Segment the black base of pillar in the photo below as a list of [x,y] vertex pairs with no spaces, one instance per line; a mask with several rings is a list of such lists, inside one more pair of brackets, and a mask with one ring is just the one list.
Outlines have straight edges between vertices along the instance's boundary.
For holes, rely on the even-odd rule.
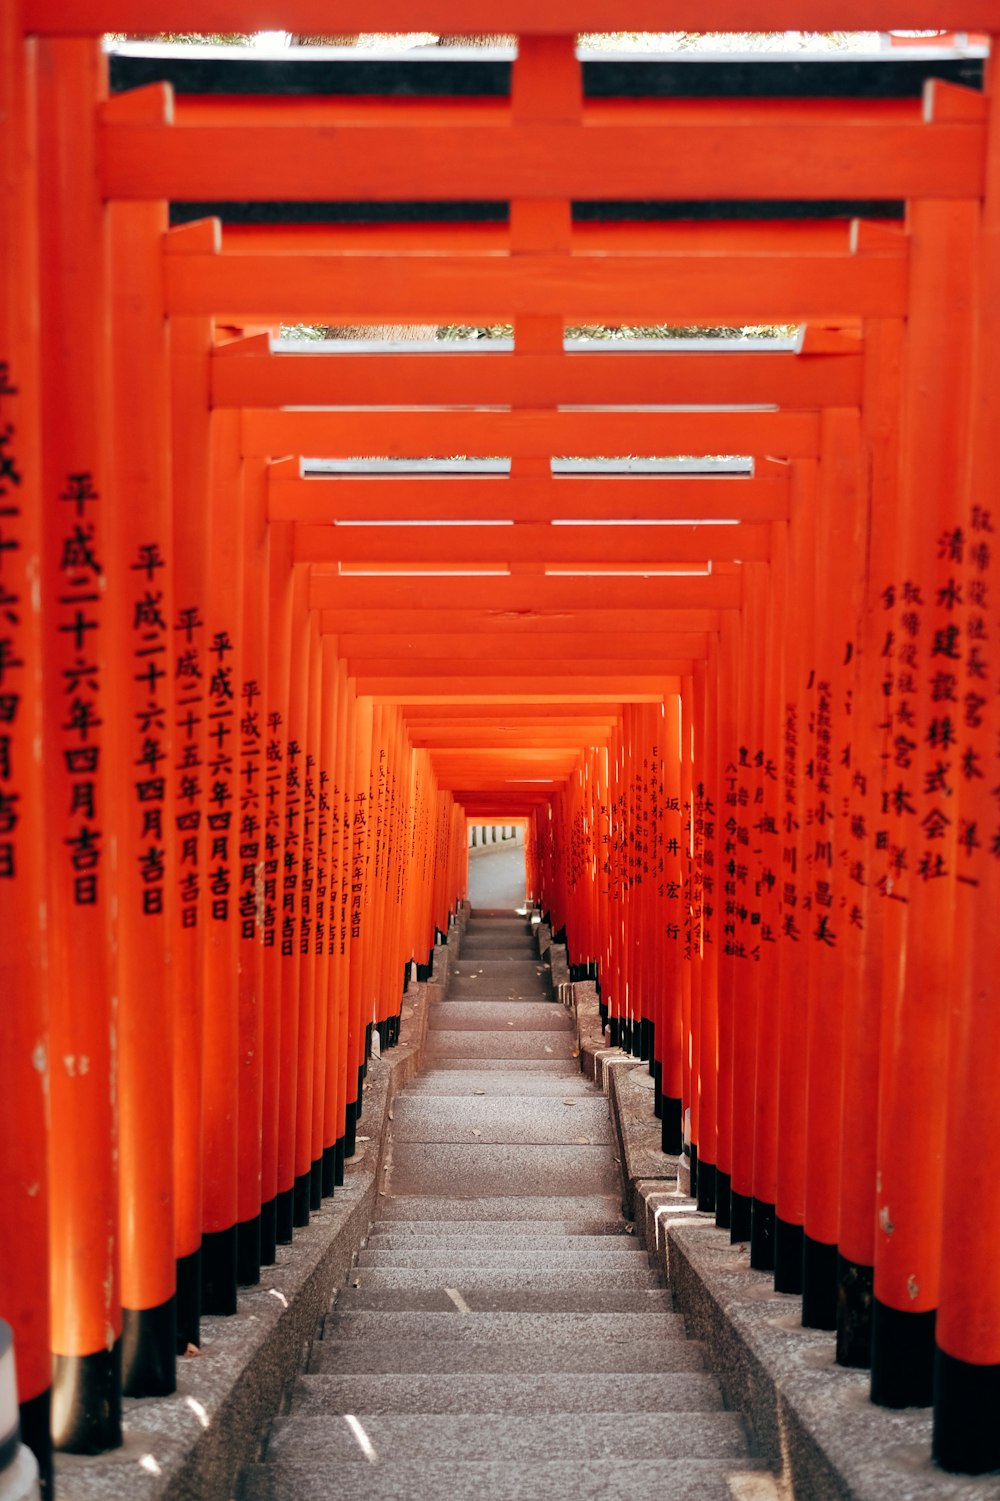
[[620,1018],[616,1016],[609,1016],[608,1020],[609,1040],[610,1047],[615,1047],[619,1046],[620,1031]]
[[345,1126],[344,1145],[345,1158],[349,1159],[354,1156],[356,1149],[357,1121],[359,1113],[359,1102],[348,1102],[347,1106]]
[[307,1171],[295,1177],[292,1191],[293,1199],[293,1228],[305,1228],[310,1222],[311,1171]]
[[278,1244],[290,1244],[293,1238],[294,1218],[294,1190],[290,1188],[279,1192],[276,1198],[276,1239]]
[[683,1146],[682,1106],[680,1100],[663,1094],[661,1114],[661,1149],[666,1155],[677,1156],[681,1153]]
[[200,1348],[201,1280],[201,1249],[176,1260],[176,1352],[182,1356],[190,1345]]
[[836,1245],[820,1242],[803,1234],[802,1327],[833,1331],[836,1327],[837,1291],[837,1268],[838,1254]]
[[750,1196],[731,1189],[730,1224],[730,1240],[732,1244],[747,1242],[751,1239],[751,1218],[752,1200]]
[[277,1207],[276,1198],[272,1199],[261,1205],[260,1220],[260,1258],[262,1266],[275,1264],[277,1241],[276,1235]]
[[698,1150],[696,1145],[692,1143],[689,1147],[690,1175],[689,1193],[693,1197],[697,1199],[699,1171],[699,1165]]
[[358,1080],[357,1097],[354,1108],[354,1114],[355,1122],[361,1119],[363,1107],[363,1086],[365,1074],[365,1070],[359,1067],[358,1076]]
[[79,1454],[96,1454],[121,1447],[121,1344],[117,1340],[112,1349],[80,1356],[54,1355],[51,1416],[52,1443],[57,1451]]
[[33,1453],[38,1463],[42,1501],[53,1501],[53,1457],[51,1437],[51,1391],[47,1390],[21,1403],[19,1408],[21,1440]]
[[121,1362],[122,1366],[122,1392],[124,1396],[143,1397],[170,1395],[176,1390],[176,1361],[177,1323],[175,1298],[171,1298],[155,1308],[137,1310],[122,1308]]
[[630,1043],[631,1041],[631,1052],[634,1057],[641,1060],[646,1056],[642,1050],[642,1023],[641,1018],[635,1017],[632,1021]]
[[699,1212],[714,1213],[716,1206],[716,1166],[701,1160],[699,1164],[697,1205]]
[[405,994],[408,990],[410,982],[410,961],[408,961],[404,964],[403,971],[403,976],[402,993]]
[[599,1013],[602,1025],[602,1031],[607,1028],[609,1019],[609,1013],[607,1004],[603,1002],[599,1002]]
[[345,1163],[345,1140],[343,1136],[335,1142],[335,1186],[339,1187],[344,1185]]
[[1000,1364],[978,1365],[955,1358],[938,1348],[935,1361],[934,1394],[933,1458],[945,1469],[959,1473],[980,1474],[1000,1469],[1000,1426],[997,1422],[997,1414],[1000,1410]]
[[322,1186],[322,1179],[323,1163],[321,1157],[314,1160],[311,1165],[310,1176],[310,1199],[309,1203],[311,1211],[318,1211],[322,1206],[323,1191]]
[[873,1293],[873,1267],[856,1263],[838,1254],[837,1271],[836,1361],[840,1366],[867,1369],[871,1359],[871,1328]]
[[201,1310],[203,1315],[234,1315],[237,1310],[237,1234],[235,1224],[221,1231],[204,1234],[202,1238],[202,1297]]
[[648,1061],[648,1069],[650,1076],[655,1078],[657,1065],[655,1057],[655,1026],[652,1020],[643,1023],[644,1027],[648,1028],[648,1044],[642,1057]]
[[878,1405],[896,1409],[912,1406],[929,1406],[933,1400],[936,1311],[904,1312],[892,1308],[875,1298],[873,1302],[871,1400]]
[[802,1293],[803,1236],[803,1227],[784,1220],[776,1215],[775,1224],[775,1244],[774,1287],[776,1292],[798,1295]]
[[261,1221],[258,1215],[250,1219],[237,1224],[237,1281],[240,1287],[256,1285],[260,1279],[261,1253]]
[[729,1229],[731,1222],[731,1174],[717,1169],[716,1188],[716,1225],[720,1228]]
[[565,945],[567,940],[566,937],[566,929],[565,925],[552,935],[552,942],[555,944]]
[[322,1198],[328,1198],[334,1194],[336,1183],[336,1149],[335,1144],[324,1148],[321,1167],[322,1179]]
[[656,1119],[662,1119],[663,1104],[662,1085],[662,1061],[654,1060],[653,1074],[654,1086],[654,1115]]
[[751,1206],[750,1261],[751,1267],[759,1270],[772,1271],[774,1267],[775,1249],[775,1206],[753,1196]]

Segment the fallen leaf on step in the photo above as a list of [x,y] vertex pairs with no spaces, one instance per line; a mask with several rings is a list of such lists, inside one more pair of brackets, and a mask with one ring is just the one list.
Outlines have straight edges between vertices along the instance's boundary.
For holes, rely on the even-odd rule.
[[485,1090],[475,1090],[473,1094],[480,1096],[485,1096],[486,1092]]
[[553,1048],[548,1045],[544,1045],[544,1051],[551,1054],[553,1052]]
[[625,1233],[633,1236],[635,1232],[635,1228],[634,1224],[625,1224]]
[[589,1138],[585,1136],[581,1136],[576,1139],[577,1144],[588,1145],[590,1144]]
[[361,1285],[360,1279],[354,1279],[353,1284],[352,1284],[355,1289],[359,1289]]
[[572,1050],[571,1057],[574,1058],[579,1058],[580,1054],[580,1049],[579,1048]]
[[478,1129],[473,1129],[472,1134],[476,1137],[480,1137],[482,1133]]
[[367,1142],[371,1140],[370,1136],[358,1134],[356,1137],[356,1141],[361,1142]]
[[388,1118],[391,1122],[394,1118],[393,1113],[391,1109],[388,1112]]
[[575,1106],[575,1101],[571,1099],[563,1099],[563,1104],[568,1107],[572,1107]]
[[200,1357],[202,1353],[201,1349],[193,1343],[189,1342],[184,1353],[188,1357]]

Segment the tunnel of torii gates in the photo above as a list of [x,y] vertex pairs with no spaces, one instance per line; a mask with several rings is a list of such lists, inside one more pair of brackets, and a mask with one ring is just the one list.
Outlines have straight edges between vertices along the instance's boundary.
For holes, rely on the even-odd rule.
[[[1000,1467],[1000,994],[1000,747],[997,440],[1000,429],[1000,121],[985,46],[814,61],[578,60],[577,29],[992,28],[997,0],[754,0],[365,0],[23,0],[1,7],[0,364],[0,1313],[14,1327],[23,1431],[35,1450],[97,1451],[120,1443],[120,1398],[172,1391],[176,1352],[199,1340],[199,1313],[222,1314],[343,1179],[372,1029],[390,1046],[408,976],[426,976],[466,888],[466,822],[525,823],[528,896],[565,936],[574,977],[597,978],[612,1041],[650,1061],[666,1154],[690,1142],[699,1201],[835,1342],[839,1362],[870,1367],[874,1403],[935,1405],[935,1456],[953,1470]],[[298,30],[518,34],[516,53],[177,59],[106,58],[98,32]],[[359,342],[283,351],[277,328],[309,321],[344,327],[513,323],[510,342]],[[567,327],[794,324],[794,341],[563,342]]]

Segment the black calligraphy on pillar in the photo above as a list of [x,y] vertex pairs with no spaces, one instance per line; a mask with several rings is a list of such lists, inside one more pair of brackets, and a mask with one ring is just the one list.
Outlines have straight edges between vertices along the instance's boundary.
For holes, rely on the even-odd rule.
[[261,708],[257,705],[262,693],[255,679],[247,679],[242,683],[239,734],[240,742],[239,833],[239,909],[241,938],[251,940],[263,932],[263,867],[260,859],[263,833],[261,801],[262,752],[264,740]]
[[[350,912],[349,918],[351,939],[358,940],[361,935],[362,899],[368,857],[366,850],[367,818],[367,794],[360,790],[355,796],[351,826]],[[439,822],[437,841],[440,845],[441,831]]]
[[137,706],[133,712],[135,741],[134,784],[139,831],[137,862],[143,914],[150,916],[163,914],[166,870],[164,818],[167,793],[166,767],[169,741],[166,689],[169,630],[164,610],[163,570],[167,567],[158,541],[140,543],[130,567],[132,590],[133,681],[137,686]]
[[287,745],[285,765],[285,826],[283,852],[281,951],[286,958],[295,953],[295,913],[300,874],[302,798],[302,777],[299,762],[303,750],[295,739],[290,739]]
[[204,624],[198,606],[186,606],[178,609],[175,633],[178,638],[175,664],[176,750],[179,760],[175,763],[177,776],[175,821],[178,834],[178,858],[181,923],[184,928],[197,927],[200,896],[200,881],[203,786],[200,730],[203,720],[205,694],[200,647]]
[[72,509],[67,514],[66,528],[59,540],[60,589],[57,598],[57,629],[69,650],[62,672],[66,696],[64,716],[59,724],[62,755],[71,780],[69,815],[74,829],[65,840],[73,874],[73,900],[78,907],[97,904],[102,851],[97,791],[102,721],[99,716],[100,681],[99,648],[105,579],[103,567],[96,555],[96,526],[93,517],[101,497],[89,472],[69,473],[58,499]]
[[25,681],[27,653],[20,636],[24,625],[20,580],[23,576],[24,537],[21,526],[23,515],[18,496],[23,481],[16,452],[16,426],[6,415],[19,391],[12,382],[8,360],[0,360],[0,880],[14,880],[18,874],[17,839],[23,797],[17,785],[21,768],[16,764],[15,737]]
[[208,778],[207,819],[209,836],[207,880],[211,899],[210,910],[213,921],[227,921],[230,914],[232,887],[231,849],[230,845],[236,786],[236,748],[233,738],[237,731],[236,686],[233,680],[234,667],[227,659],[234,649],[229,633],[225,630],[215,632],[208,650],[212,663],[208,691],[208,733],[207,768]]
[[314,919],[314,901],[317,857],[316,828],[318,808],[315,757],[306,753],[303,798],[301,865],[301,894],[299,951],[303,956],[308,955],[311,949]]
[[263,889],[263,941],[265,947],[274,947],[276,943],[278,900],[278,876],[282,847],[281,815],[282,785],[284,774],[284,743],[281,733],[283,718],[279,712],[273,710],[267,716],[266,767],[265,791],[266,799],[264,846],[265,853]]
[[[964,566],[954,605],[961,627],[961,646],[963,661],[962,688],[954,730],[954,751],[958,765],[957,879],[962,885],[979,886],[986,860],[1000,860],[1000,743],[990,741],[989,700],[997,691],[990,655],[989,618],[996,611],[991,578],[996,532],[992,510],[979,504],[971,504],[964,534],[961,560]],[[995,810],[987,824],[982,819],[985,790]]]
[[328,771],[320,768],[318,774],[316,889],[315,912],[314,951],[318,957],[324,953],[330,923],[327,915],[330,910],[331,812]]

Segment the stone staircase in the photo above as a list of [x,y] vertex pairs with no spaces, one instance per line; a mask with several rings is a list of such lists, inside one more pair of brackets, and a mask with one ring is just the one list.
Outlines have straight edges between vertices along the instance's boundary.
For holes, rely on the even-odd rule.
[[672,1307],[670,1294],[621,1217],[619,1180],[606,1101],[580,1074],[570,1019],[553,1001],[547,968],[537,959],[525,920],[472,915],[443,999],[431,1010],[424,1070],[395,1101],[390,1164],[380,1215],[314,1346],[311,1368],[297,1383],[289,1414],[274,1421],[263,1462],[242,1472],[240,1501],[333,1501],[378,1497],[393,1501],[613,1497],[634,1484],[662,1497],[762,1501],[775,1495],[771,1473],[751,1455],[741,1417],[724,1409],[718,1383]]

